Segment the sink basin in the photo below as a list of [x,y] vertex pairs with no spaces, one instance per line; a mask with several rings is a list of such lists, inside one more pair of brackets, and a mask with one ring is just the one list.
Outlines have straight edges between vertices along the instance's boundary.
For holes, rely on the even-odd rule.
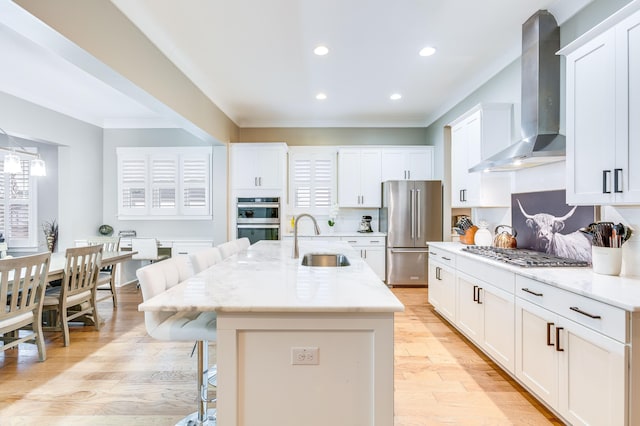
[[316,253],[308,253],[303,256],[302,260],[301,265],[305,266],[326,267],[338,267],[349,266],[350,262],[346,256],[342,254]]

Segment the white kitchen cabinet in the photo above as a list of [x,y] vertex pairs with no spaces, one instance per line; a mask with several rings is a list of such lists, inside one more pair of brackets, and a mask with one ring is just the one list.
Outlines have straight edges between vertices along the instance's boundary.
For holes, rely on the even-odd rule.
[[634,2],[560,51],[566,56],[566,71],[567,203],[572,204],[638,204],[640,200],[640,123],[637,119],[640,113],[640,15],[638,2]]
[[429,303],[442,315],[452,323],[456,321],[456,284],[455,255],[445,251],[429,247],[429,260],[428,295]]
[[451,123],[451,177],[452,190],[451,201],[452,207],[503,207],[510,206],[511,173],[497,172],[485,172],[469,173],[468,169],[508,146],[511,140],[511,104],[480,104]]
[[[508,371],[513,373],[515,366],[514,298],[513,291],[514,275],[472,260],[458,258],[458,268],[456,277],[457,297],[457,317],[456,324],[461,331]],[[490,272],[482,275],[486,280],[482,280],[477,277],[478,272]],[[490,284],[487,280],[491,280],[495,285]],[[503,288],[510,290],[506,292]]]
[[177,242],[173,242],[171,249],[171,256],[182,255],[189,255],[194,253],[198,251],[213,247],[213,241],[187,241],[181,242],[175,241]]
[[429,180],[433,179],[434,158],[434,147],[430,146],[423,146],[419,147],[404,147],[382,148],[382,182],[390,180]]
[[384,282],[386,278],[386,272],[385,268],[386,262],[386,241],[384,236],[373,236],[371,237],[342,237],[341,240],[345,241],[352,245],[353,248],[359,251],[361,257],[374,271],[379,278]]
[[286,160],[287,146],[283,143],[235,143],[231,145],[231,185],[234,190],[253,189],[282,191],[286,186]]
[[625,394],[629,349],[625,343],[628,318],[623,310],[561,290],[530,279],[519,277],[517,281],[516,316],[516,377],[535,394],[572,424],[590,424],[625,425],[628,401]]
[[362,208],[366,207],[377,208],[381,207],[381,153],[380,149],[370,149],[340,148],[338,151],[338,202],[340,207],[351,207]]

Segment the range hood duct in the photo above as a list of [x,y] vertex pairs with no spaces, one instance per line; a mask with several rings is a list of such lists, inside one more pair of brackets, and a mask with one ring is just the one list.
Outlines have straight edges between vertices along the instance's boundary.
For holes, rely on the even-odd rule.
[[471,168],[468,172],[487,171],[510,171],[564,160],[566,149],[565,135],[559,135],[560,101],[560,58],[555,54],[560,48],[560,31],[556,21],[552,14],[545,10],[539,10],[522,25],[522,58],[521,131],[522,139]]

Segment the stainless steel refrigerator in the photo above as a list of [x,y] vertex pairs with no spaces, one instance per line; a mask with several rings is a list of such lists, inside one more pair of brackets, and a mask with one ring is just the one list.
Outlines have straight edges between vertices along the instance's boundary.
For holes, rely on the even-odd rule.
[[386,282],[388,286],[399,285],[407,285],[424,286],[428,284],[428,241],[442,241],[442,181],[387,181],[382,184],[382,194],[383,202],[379,217],[380,223],[380,232],[387,232],[386,275]]

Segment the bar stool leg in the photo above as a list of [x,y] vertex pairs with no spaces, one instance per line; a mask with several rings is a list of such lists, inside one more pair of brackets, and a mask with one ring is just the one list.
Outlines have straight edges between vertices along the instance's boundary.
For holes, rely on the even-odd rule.
[[179,421],[175,426],[211,426],[216,425],[216,409],[207,409],[208,402],[212,402],[216,399],[208,400],[208,368],[206,367],[208,363],[208,342],[200,340],[196,342],[197,359],[197,373],[198,403],[198,408],[197,412],[193,413]]

